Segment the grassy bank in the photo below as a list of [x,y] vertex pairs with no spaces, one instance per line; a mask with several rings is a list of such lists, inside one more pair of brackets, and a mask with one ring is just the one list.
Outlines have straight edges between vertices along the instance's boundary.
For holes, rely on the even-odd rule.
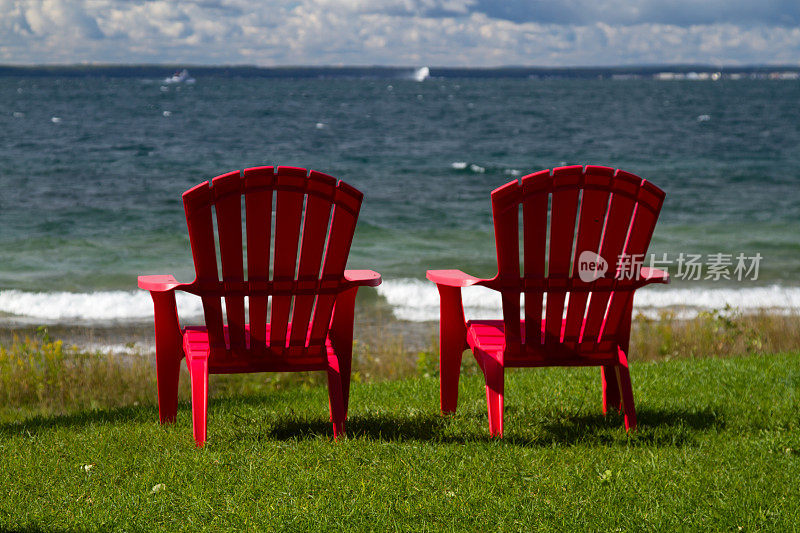
[[[86,342],[122,345],[132,339],[131,346],[152,343],[152,326],[129,326],[122,328],[25,328],[0,330],[0,420],[14,420],[33,414],[64,414],[77,410],[155,404],[155,388],[154,355],[147,350],[108,354],[83,350],[55,337],[64,337]],[[658,321],[636,316],[632,330],[630,357],[632,361],[657,361],[674,358],[725,357],[793,351],[800,347],[800,317],[765,314],[744,315],[728,309],[700,315],[692,320],[680,320],[666,312]],[[438,350],[435,323],[405,323],[373,316],[360,318],[357,324],[352,377],[355,383],[368,383],[414,377],[436,377],[438,370]],[[298,385],[308,387],[323,384],[325,377],[319,374],[256,374],[258,375],[211,376],[211,397],[262,392]],[[465,356],[462,372],[467,375],[478,373],[477,367],[471,357]],[[188,400],[188,376],[185,371],[182,377],[181,399]]]
[[631,357],[635,360],[654,360],[678,357],[738,356],[759,353],[772,353],[796,350],[800,345],[800,317],[796,314],[780,315],[763,312],[755,314],[744,314],[731,307],[711,312],[703,312],[693,319],[678,319],[673,312],[663,312],[658,319],[650,319],[641,315],[636,317],[633,324],[631,338]]
[[193,448],[187,376],[182,377],[181,406],[175,426],[158,425],[152,353],[106,354],[82,350],[54,338],[60,331],[30,328],[0,334],[0,530],[306,530],[334,527],[361,530],[602,530],[792,530],[800,520],[800,410],[800,320],[797,316],[742,315],[726,310],[683,321],[666,314],[659,321],[636,317],[632,337],[632,375],[640,425],[635,433],[625,434],[620,415],[601,416],[598,369],[544,369],[508,372],[505,440],[489,440],[482,380],[472,359],[465,357],[458,415],[439,417],[435,326],[374,322],[356,329],[352,399],[347,439],[333,443],[322,374],[212,376],[208,448]]
[[800,353],[725,358],[685,359],[634,363],[632,370],[640,423],[639,431],[627,435],[620,416],[601,416],[599,375],[596,369],[544,369],[508,372],[505,440],[489,440],[482,383],[479,376],[464,376],[459,413],[446,419],[437,414],[438,384],[434,377],[353,385],[348,439],[332,442],[324,387],[304,386],[245,394],[220,394],[211,402],[208,446],[201,451],[193,448],[189,406],[182,404],[176,425],[161,427],[153,405],[82,410],[66,415],[34,417],[0,424],[0,530],[315,530],[328,527],[361,530],[675,530],[790,531],[800,522],[800,416],[797,408],[800,383]]

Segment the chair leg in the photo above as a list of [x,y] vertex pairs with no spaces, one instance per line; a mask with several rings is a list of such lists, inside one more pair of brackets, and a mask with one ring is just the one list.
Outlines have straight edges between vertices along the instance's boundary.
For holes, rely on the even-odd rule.
[[626,431],[635,429],[637,425],[637,421],[629,370],[627,367],[621,365],[616,367],[617,378],[620,386]]
[[358,287],[354,287],[342,293],[337,297],[332,316],[330,334],[333,347],[337,357],[344,407],[344,417],[346,418],[349,407],[350,383],[351,373],[353,342],[354,307]]
[[178,401],[178,390],[181,358],[173,352],[166,353],[157,351],[156,356],[157,388],[158,396],[159,418],[161,424],[171,423],[175,422],[176,418]]
[[442,413],[448,414],[452,414],[456,412],[458,400],[458,390],[463,350],[460,346],[456,348],[448,343],[441,343],[440,356],[440,404]]
[[466,333],[460,288],[437,285],[440,295],[440,403],[442,414],[455,413],[457,408],[460,371],[463,353],[466,348]]
[[333,428],[334,440],[345,434],[346,408],[344,393],[344,377],[339,362],[335,360],[335,357],[329,357],[329,362],[327,372],[328,381],[329,403],[330,418],[333,424]]
[[504,370],[503,366],[491,357],[485,356],[483,366],[485,375],[486,385],[487,407],[488,413],[490,434],[494,437],[502,437],[503,433],[504,388]]
[[620,389],[616,371],[616,366],[612,365],[605,365],[601,367],[602,392],[603,396],[603,414],[608,414],[609,410],[613,409],[619,412],[622,408],[621,401]]
[[189,369],[191,380],[192,408],[193,422],[193,432],[195,441],[197,447],[202,447],[207,439],[207,418],[208,396],[208,361],[206,357],[195,357],[189,364]]
[[183,357],[182,344],[182,337],[176,313],[174,290],[164,293],[150,292],[154,302],[155,318],[156,367],[159,414],[159,419],[162,424],[175,422],[178,402],[178,388],[180,369],[180,362]]
[[341,382],[341,387],[343,402],[343,420],[346,420],[349,408],[350,383],[352,358],[352,342],[351,344],[351,349],[345,353],[339,353],[339,374]]

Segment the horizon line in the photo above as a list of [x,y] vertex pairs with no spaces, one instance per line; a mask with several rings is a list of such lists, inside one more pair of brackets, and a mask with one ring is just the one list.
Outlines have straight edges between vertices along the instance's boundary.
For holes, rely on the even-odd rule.
[[383,69],[390,70],[427,68],[441,70],[558,70],[564,71],[575,70],[677,69],[698,68],[713,70],[791,69],[789,70],[800,70],[800,65],[777,63],[729,64],[718,64],[698,62],[666,63],[648,63],[605,65],[587,65],[565,66],[530,65],[469,66],[420,64],[412,65],[352,64],[332,64],[322,65],[306,64],[262,65],[242,63],[218,64],[169,62],[157,63],[74,62],[72,63],[0,63],[1,69],[48,69],[71,68],[180,68],[209,69],[230,68],[267,70],[290,69]]

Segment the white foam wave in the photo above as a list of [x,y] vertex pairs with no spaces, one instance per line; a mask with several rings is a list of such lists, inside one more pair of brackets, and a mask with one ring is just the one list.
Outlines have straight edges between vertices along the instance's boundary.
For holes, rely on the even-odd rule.
[[151,354],[155,354],[155,343],[150,343],[135,342],[137,343],[119,344],[87,343],[78,345],[80,351],[94,353],[99,352],[104,354],[119,355],[128,355]]
[[644,311],[671,308],[690,310],[694,309],[699,311],[721,309],[728,307],[745,312],[755,312],[761,310],[769,310],[793,312],[800,312],[800,287],[784,287],[777,285],[772,285],[765,287],[754,287],[738,289],[724,288],[717,289],[713,288],[692,289],[684,288],[661,288],[645,289],[637,291],[634,303],[635,307]]
[[455,170],[464,170],[468,169],[472,172],[481,174],[486,172],[486,168],[473,163],[471,164],[464,161],[456,161],[451,163],[451,168]]
[[[386,298],[396,317],[402,320],[417,321],[424,321],[439,320],[439,295],[435,285],[431,282],[414,279],[399,279],[397,280],[385,280],[377,289],[379,294]],[[481,319],[496,318],[501,308],[501,301],[499,293],[484,287],[477,286],[464,288],[461,293],[466,315],[470,318]]]
[[477,173],[485,173],[486,169],[485,168],[475,164],[471,164],[469,168],[472,172]]
[[[153,317],[153,305],[148,293],[144,291],[101,291],[89,293],[57,292],[31,292],[15,290],[2,290],[0,294],[0,312],[26,319],[33,319],[53,321],[115,321],[148,320]],[[202,305],[200,299],[188,294],[177,292],[176,296],[181,317],[194,317],[202,314]]]
[[[12,320],[57,322],[122,322],[151,321],[153,316],[152,301],[146,291],[101,291],[89,293],[55,292],[31,292],[15,290],[1,290],[0,295],[0,313],[9,315]],[[728,307],[745,312],[757,312],[761,310],[782,313],[800,313],[800,287],[773,286],[744,288],[688,288],[654,287],[642,289],[636,292],[635,311],[656,318],[665,310],[673,311],[678,318],[690,318],[702,311],[722,309]],[[413,279],[389,279],[377,288],[378,293],[386,299],[398,319],[413,321],[434,321],[439,319],[439,295],[435,285],[428,281]],[[500,294],[484,287],[467,287],[462,290],[462,298],[467,318],[477,319],[496,318],[501,314]],[[182,320],[196,319],[202,316],[202,305],[200,299],[190,294],[176,292],[179,314]]]
[[[665,310],[673,311],[678,318],[690,318],[702,311],[722,309],[728,306],[746,313],[767,310],[781,313],[800,312],[800,287],[773,286],[736,289],[728,288],[705,288],[699,289],[662,287],[638,289],[634,302],[635,311],[656,318]],[[378,291],[392,307],[396,317],[402,320],[417,321],[434,321],[439,319],[439,295],[434,283],[413,279],[386,280],[378,287]],[[461,291],[466,316],[470,319],[496,318],[502,315],[500,294],[484,287],[467,287]]]

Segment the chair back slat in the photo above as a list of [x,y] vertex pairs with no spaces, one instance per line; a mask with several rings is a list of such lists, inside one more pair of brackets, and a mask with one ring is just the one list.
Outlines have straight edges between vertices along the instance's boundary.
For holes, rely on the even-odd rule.
[[341,285],[363,197],[363,193],[343,182],[338,181],[334,195],[334,205],[331,219],[327,245],[325,251],[320,279],[320,293],[317,298],[312,314],[311,320],[309,345],[318,345],[324,342],[329,329],[335,297],[332,291],[338,290]]
[[[270,252],[274,175],[273,167],[258,167],[244,170],[244,186],[246,217],[248,282],[253,286],[267,286],[270,280]],[[262,353],[266,347],[266,328],[268,304],[268,295],[255,293],[249,297],[250,348],[253,352]]]
[[278,167],[275,179],[276,196],[275,225],[275,241],[273,263],[273,294],[270,321],[270,346],[274,348],[287,347],[287,330],[292,302],[291,292],[294,288],[297,262],[297,256],[304,200],[307,170],[293,167]]
[[[628,236],[623,253],[630,262],[627,267],[629,275],[638,275],[638,268],[643,260],[653,233],[665,197],[665,193],[647,181],[642,181],[638,192],[636,205],[633,213]],[[605,322],[600,339],[602,341],[617,337],[623,317],[626,316],[626,309],[631,303],[633,295],[632,291],[616,291],[611,295]],[[621,340],[627,345],[628,338]]]
[[[580,188],[583,180],[583,168],[579,166],[557,168],[553,173],[552,182],[552,198],[550,214],[550,245],[547,277],[552,285],[567,281],[571,276],[571,266]],[[557,344],[561,342],[562,322],[566,292],[562,291],[548,292],[546,305],[544,339],[544,344]]]
[[[579,278],[579,273],[581,255],[588,251],[586,259],[594,259],[593,254],[598,254],[610,195],[612,177],[614,173],[613,169],[606,167],[587,166],[585,173],[575,249],[573,256],[572,278]],[[582,330],[589,293],[580,291],[572,291],[569,296],[564,337],[565,342],[579,342]]]
[[[217,222],[223,286],[239,286],[244,282],[241,204],[242,182],[239,171],[222,175],[213,179],[212,186]],[[245,346],[245,317],[244,296],[240,294],[225,294],[225,300],[230,348],[241,351]]]
[[306,183],[307,196],[297,276],[298,290],[295,297],[291,323],[290,346],[306,346],[309,329],[309,323],[316,298],[322,259],[329,227],[331,208],[333,204],[336,187],[336,179],[323,173],[312,171]]
[[519,208],[522,189],[518,182],[514,181],[499,188],[492,192],[492,207],[495,230],[495,234],[498,268],[498,277],[506,287],[501,293],[507,347],[516,346],[518,350],[522,343],[520,327],[520,297],[521,291],[520,280],[519,241]]
[[[212,211],[213,195],[208,182],[204,182],[187,191],[182,195],[187,221],[187,225],[195,268],[196,280],[199,284],[216,286],[219,282],[217,264]],[[202,300],[206,325],[208,330],[209,340],[212,347],[225,347],[223,332],[223,323],[221,305],[219,297],[215,295],[211,296],[203,295]]]
[[[524,275],[526,279],[544,279],[546,271],[546,261],[548,206],[552,180],[549,170],[539,172],[522,178],[523,210],[523,233]],[[525,324],[525,338],[528,343],[542,342],[541,320],[543,304],[543,292],[540,288],[536,290],[525,290],[524,308]]]
[[[639,189],[643,180],[637,176],[618,170],[612,180],[612,192],[600,247],[600,255],[608,264],[608,275],[612,277],[616,275],[620,257],[624,249]],[[599,342],[601,332],[608,308],[611,291],[593,291],[588,304],[582,342]]]
[[[344,281],[344,272],[363,196],[358,190],[326,174],[295,167],[256,167],[219,176],[184,193],[183,197],[197,278],[189,290],[202,298],[211,351],[210,360],[216,364],[241,363],[240,358],[278,357],[283,362],[292,358],[305,364],[324,361],[327,340],[335,299]],[[214,222],[214,212],[216,216],[221,275],[218,269]],[[227,329],[222,314],[222,297],[227,311]],[[242,205],[244,205],[246,235],[242,230]],[[247,316],[246,298],[249,303],[249,321]]]
[[[582,167],[574,166],[539,172],[523,177],[521,185],[515,180],[493,191],[492,200],[499,274],[488,284],[502,292],[506,353],[513,357],[525,357],[526,351],[520,339],[520,292],[525,294],[524,318],[526,345],[561,345],[558,350],[544,350],[531,346],[528,353],[554,353],[553,357],[567,357],[571,354],[607,350],[615,343],[627,343],[627,338],[622,338],[625,311],[631,307],[633,291],[631,283],[617,279],[620,256],[637,255],[640,262],[648,247],[664,197],[660,189],[632,174],[606,167],[592,166]],[[597,254],[608,264],[605,274],[586,281],[581,279],[580,259],[583,252],[590,252],[587,258],[598,262]],[[522,203],[523,237],[523,277],[519,273],[519,207]]]

